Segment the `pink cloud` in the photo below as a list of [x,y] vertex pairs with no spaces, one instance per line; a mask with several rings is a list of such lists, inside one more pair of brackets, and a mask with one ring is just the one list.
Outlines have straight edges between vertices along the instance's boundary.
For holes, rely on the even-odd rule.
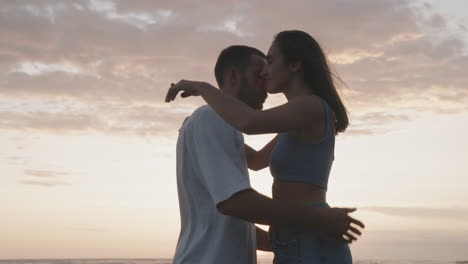
[[[114,103],[122,105],[161,105],[168,84],[181,78],[206,80],[214,83],[213,68],[218,53],[225,47],[232,44],[245,44],[255,46],[266,51],[275,33],[285,29],[301,29],[310,33],[320,41],[332,60],[336,62],[334,67],[348,86],[342,88],[357,121],[366,121],[365,114],[376,107],[390,114],[402,108],[418,111],[432,111],[444,113],[466,111],[468,79],[464,71],[468,66],[466,44],[461,36],[464,31],[448,32],[447,19],[436,13],[430,5],[404,1],[378,1],[368,0],[353,2],[340,0],[315,2],[305,1],[288,2],[278,1],[272,2],[224,1],[202,4],[189,1],[69,1],[35,1],[5,2],[0,3],[0,34],[5,37],[0,40],[0,90],[2,97],[14,100],[27,98],[32,101],[40,101],[46,98],[64,98],[94,107],[100,104],[105,108]],[[107,121],[116,119],[108,112],[103,119],[85,112],[64,112],[60,114],[49,114],[49,108],[35,114],[25,114],[16,109],[1,113],[6,119],[0,123],[3,128],[33,128],[56,130],[82,130],[91,129],[103,131],[129,131],[130,127],[109,125]],[[175,131],[183,117],[165,118],[166,110],[162,110],[164,114],[147,117],[139,123],[145,124],[147,133],[164,134],[167,129]],[[24,64],[29,65],[41,65],[52,70],[33,75],[18,70]],[[129,107],[124,110],[127,116],[149,116],[146,109]],[[369,126],[356,127],[356,131],[381,131]],[[75,73],[60,69],[61,64],[80,70]],[[43,123],[32,120],[40,114],[44,115]],[[158,122],[148,123],[149,118],[159,118]]]

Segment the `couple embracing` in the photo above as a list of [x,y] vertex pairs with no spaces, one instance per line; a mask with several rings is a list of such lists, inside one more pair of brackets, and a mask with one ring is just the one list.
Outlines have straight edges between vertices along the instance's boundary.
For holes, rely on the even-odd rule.
[[[338,93],[324,53],[317,42],[308,34],[302,31],[293,30],[277,33],[266,55],[255,48],[244,46],[230,46],[220,53],[214,69],[219,89],[205,82],[183,80],[170,86],[166,96],[166,103],[174,100],[180,91],[182,97],[201,96],[208,104],[197,109],[185,121],[180,130],[177,145],[177,181],[181,220],[181,229],[173,263],[178,264],[192,263],[209,264],[220,263],[231,264],[256,263],[256,249],[275,253],[274,264],[291,263],[353,263],[349,244],[357,239],[364,225],[358,220],[348,215],[356,209],[330,207],[326,200],[327,183],[334,158],[335,135],[346,130],[349,122],[346,109]],[[272,188],[272,199],[257,192],[250,185],[248,169],[258,170],[269,167],[274,180]],[[268,144],[258,151],[245,144],[242,134],[277,134]],[[284,93],[288,103],[265,110],[261,110],[268,94]],[[254,223],[270,225],[268,233],[257,227]]]

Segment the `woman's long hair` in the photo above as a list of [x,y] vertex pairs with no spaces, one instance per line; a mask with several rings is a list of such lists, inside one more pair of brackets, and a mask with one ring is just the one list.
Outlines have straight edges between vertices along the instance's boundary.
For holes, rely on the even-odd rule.
[[348,112],[339,95],[333,79],[333,77],[338,77],[330,71],[327,60],[319,44],[315,39],[305,32],[297,30],[291,30],[289,31],[282,31],[275,36],[274,42],[278,45],[283,56],[285,64],[300,62],[302,69],[304,79],[306,83],[312,90],[315,95],[319,96],[325,100],[331,108],[335,117],[335,133],[344,132],[349,124]]

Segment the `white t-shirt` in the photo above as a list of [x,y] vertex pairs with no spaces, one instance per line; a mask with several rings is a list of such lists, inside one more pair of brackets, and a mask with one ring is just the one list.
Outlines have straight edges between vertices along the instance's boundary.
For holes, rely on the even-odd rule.
[[181,221],[181,229],[173,263],[178,264],[256,264],[256,248],[255,225],[241,219],[221,214],[217,209],[216,205],[240,191],[251,188],[246,163],[243,135],[220,118],[210,106],[206,105],[197,109],[187,120],[180,130],[177,145],[177,181]]

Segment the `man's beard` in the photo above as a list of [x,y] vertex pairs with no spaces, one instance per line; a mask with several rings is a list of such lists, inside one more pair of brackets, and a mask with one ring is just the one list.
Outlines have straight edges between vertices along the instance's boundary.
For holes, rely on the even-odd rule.
[[240,88],[238,92],[238,98],[245,103],[254,109],[259,110],[263,109],[263,104],[257,101],[255,97],[256,96],[252,96],[253,92],[251,91],[255,88],[249,87],[247,79],[243,76],[240,83]]

